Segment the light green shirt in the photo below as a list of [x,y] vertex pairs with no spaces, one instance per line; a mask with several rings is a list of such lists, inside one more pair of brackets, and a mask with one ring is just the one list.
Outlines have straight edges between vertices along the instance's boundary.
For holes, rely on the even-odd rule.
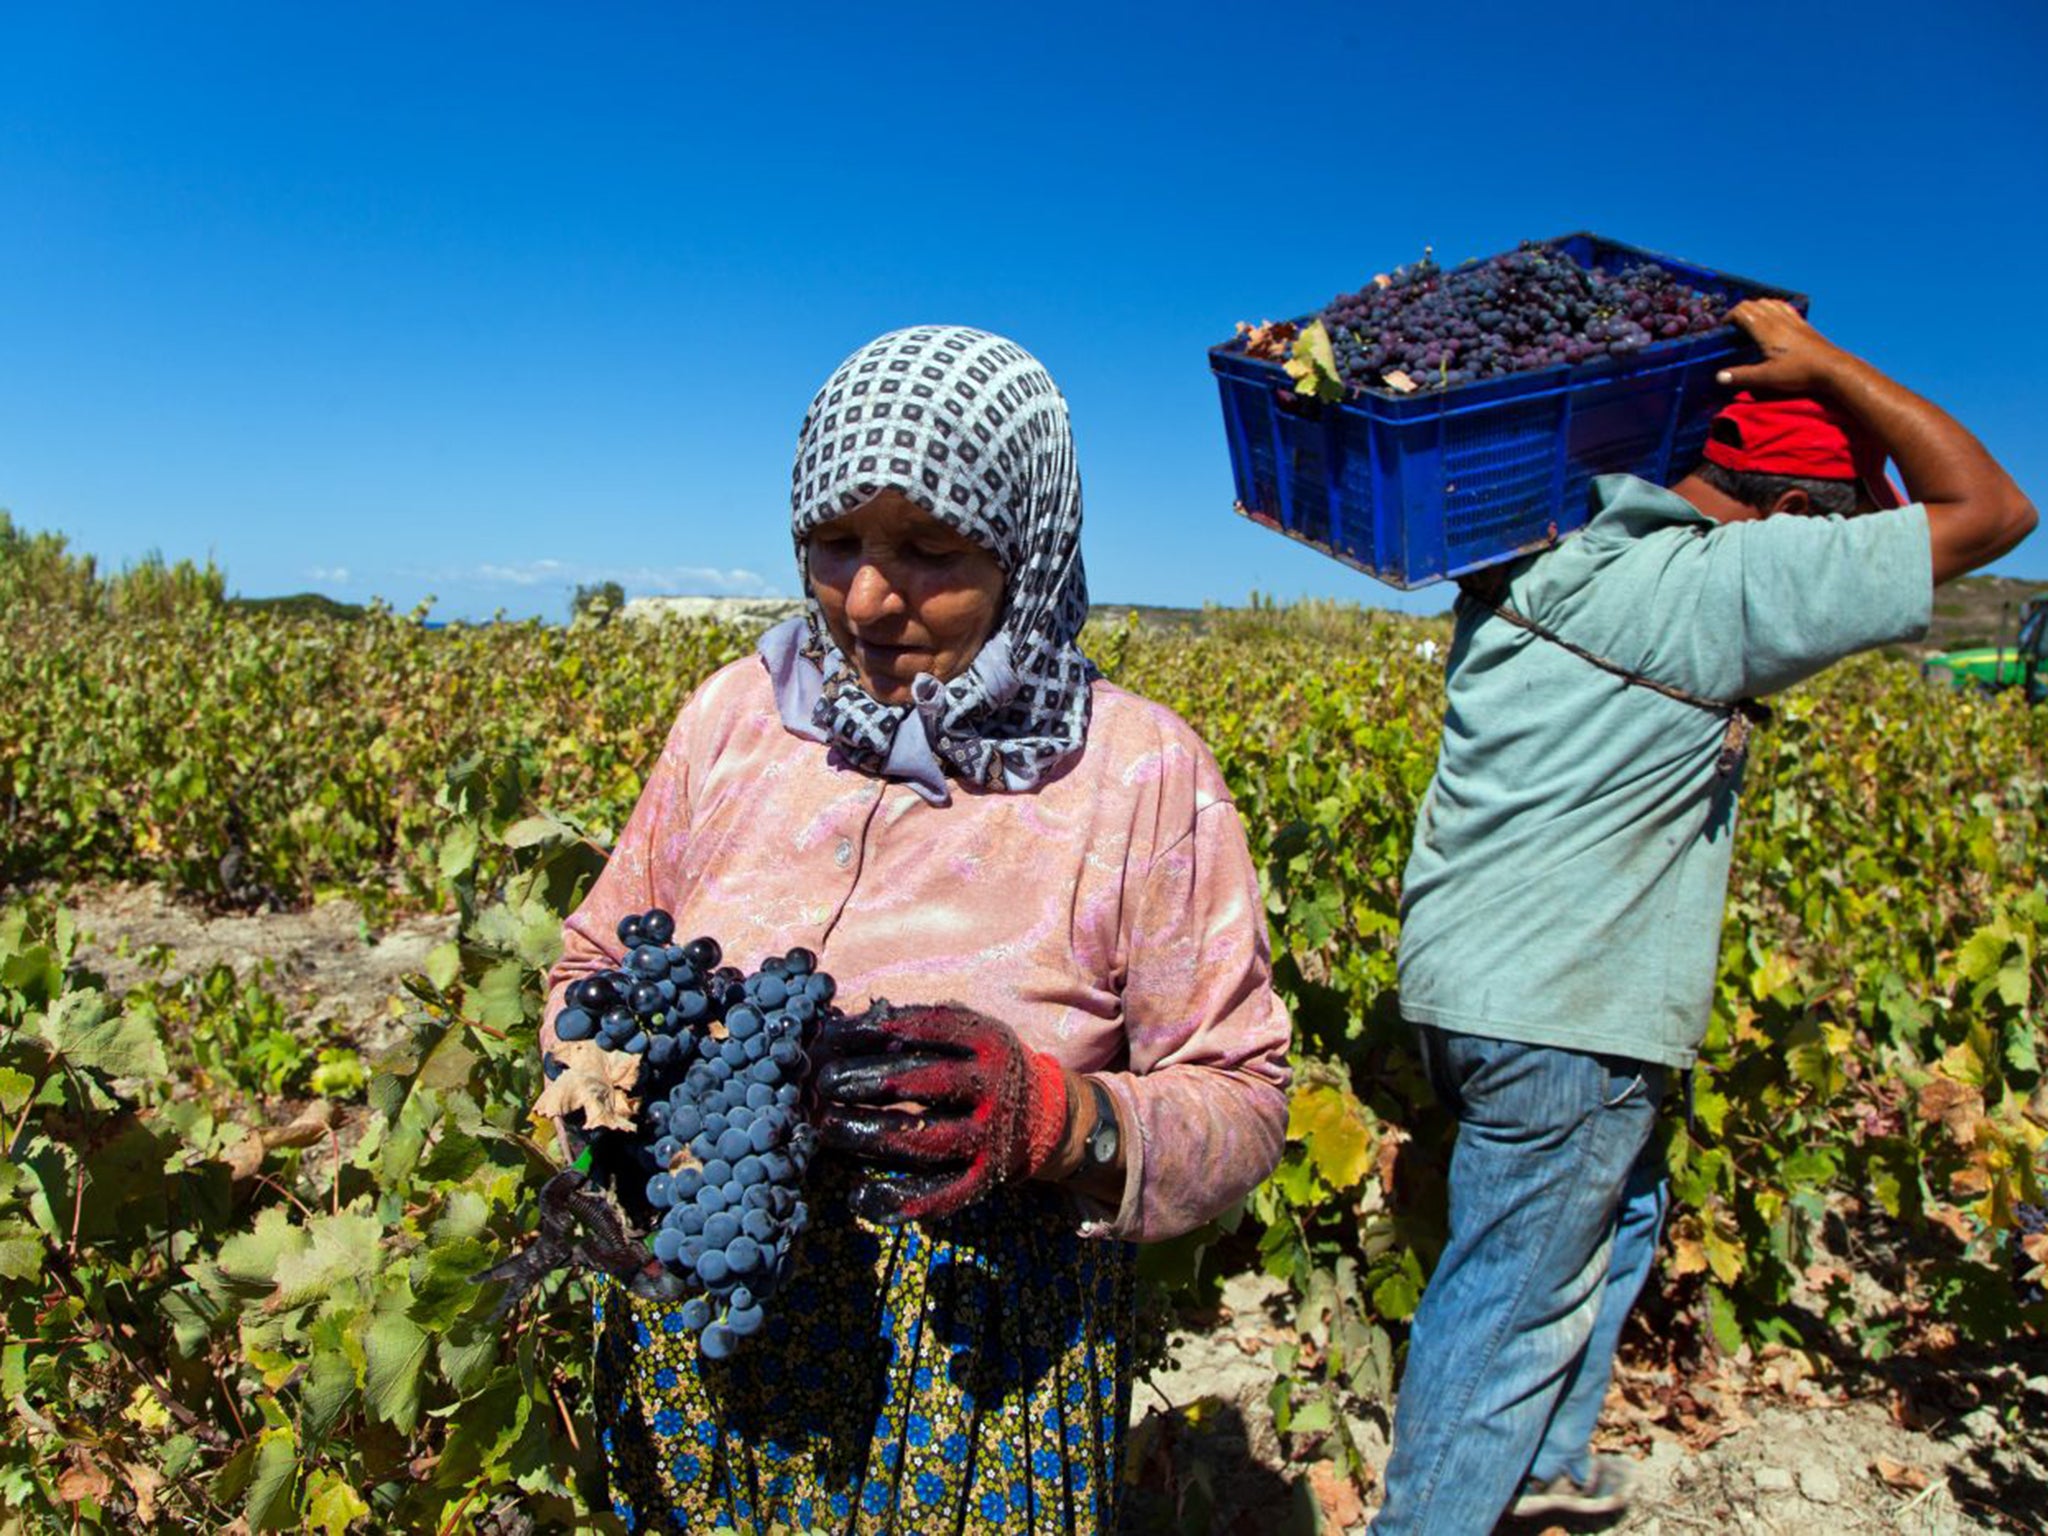
[[[1399,963],[1403,1015],[1455,1031],[1689,1067],[1706,1028],[1713,992],[1738,786],[1716,778],[1726,718],[1634,685],[1463,601],[1449,658],[1443,740],[1405,873]],[[1719,526],[1671,492],[1626,475],[1595,480],[1595,515],[1580,535],[1511,567],[1505,601],[1519,613],[1617,665],[1707,699],[1731,700],[1779,691],[1854,652],[1925,633],[1933,593],[1927,513],[1920,505],[1848,519],[1786,516]]]

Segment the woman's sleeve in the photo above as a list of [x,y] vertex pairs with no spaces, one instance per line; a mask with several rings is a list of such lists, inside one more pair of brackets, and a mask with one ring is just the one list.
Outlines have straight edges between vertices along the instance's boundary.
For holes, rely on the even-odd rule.
[[674,724],[646,784],[605,865],[578,908],[564,923],[562,955],[549,974],[549,990],[539,1039],[543,1051],[555,1044],[554,1019],[564,1006],[564,992],[573,980],[616,966],[624,956],[615,932],[619,918],[663,904],[661,871],[677,869],[689,824],[688,751],[693,708],[686,704]]
[[1089,1230],[1146,1242],[1179,1235],[1223,1212],[1270,1173],[1280,1159],[1286,1128],[1290,1021],[1273,988],[1265,914],[1241,819],[1217,775],[1189,830],[1156,855],[1142,875],[1132,916],[1124,993],[1130,1071],[1099,1078],[1117,1100],[1128,1173],[1124,1198],[1112,1221]]

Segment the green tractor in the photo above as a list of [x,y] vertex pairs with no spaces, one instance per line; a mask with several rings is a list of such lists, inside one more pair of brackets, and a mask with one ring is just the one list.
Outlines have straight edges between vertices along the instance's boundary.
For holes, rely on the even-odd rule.
[[2030,703],[2048,702],[2048,592],[2029,597],[2020,608],[2016,640],[2012,645],[1982,646],[1941,653],[1926,658],[1922,664],[1923,674],[1933,680],[1946,681],[1959,688],[1973,687],[1990,693],[2011,687],[2021,687]]

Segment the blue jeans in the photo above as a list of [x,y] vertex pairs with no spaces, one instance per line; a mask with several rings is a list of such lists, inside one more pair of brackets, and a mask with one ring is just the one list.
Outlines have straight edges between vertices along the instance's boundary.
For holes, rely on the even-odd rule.
[[1651,1136],[1668,1072],[1656,1064],[1416,1027],[1431,1084],[1460,1121],[1450,1172],[1450,1236],[1417,1312],[1398,1398],[1384,1504],[1371,1529],[1374,1536],[1487,1536],[1529,1476],[1589,1475],[1591,1437],[1604,1398],[1618,1336],[1653,1261],[1666,1198]]

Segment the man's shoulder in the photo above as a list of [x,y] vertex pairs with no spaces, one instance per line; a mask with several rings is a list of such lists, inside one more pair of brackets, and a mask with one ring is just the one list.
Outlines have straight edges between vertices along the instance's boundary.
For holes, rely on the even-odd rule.
[[1674,550],[1689,548],[1721,528],[1673,491],[1631,475],[1605,475],[1592,481],[1590,516],[1583,529],[1550,550],[1531,558],[1521,570],[1514,586],[1531,599],[1559,600],[1572,592],[1595,584],[1606,587],[1624,583],[1630,570],[1662,568]]
[[1674,491],[1633,475],[1618,474],[1595,477],[1590,488],[1591,512],[1587,525],[1588,533],[1633,537],[1665,529],[1680,530],[1695,534],[1709,531],[1719,526]]

